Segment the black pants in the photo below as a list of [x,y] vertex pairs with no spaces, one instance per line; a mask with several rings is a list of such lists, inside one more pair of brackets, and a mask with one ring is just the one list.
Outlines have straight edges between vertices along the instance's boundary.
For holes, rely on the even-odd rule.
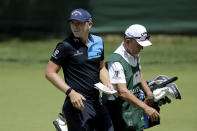
[[70,131],[114,131],[112,122],[111,120],[108,112],[101,102],[102,101],[96,100],[97,101],[87,100],[83,101],[85,108],[82,112],[74,107],[73,106],[69,98],[65,100],[63,108],[63,111],[65,115],[66,121],[67,119],[68,129]]

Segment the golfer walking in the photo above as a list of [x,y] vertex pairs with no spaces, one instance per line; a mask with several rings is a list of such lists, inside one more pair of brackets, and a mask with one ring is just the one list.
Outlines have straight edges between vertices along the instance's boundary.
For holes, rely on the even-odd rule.
[[[104,52],[103,43],[102,39],[98,36],[89,33],[90,29],[93,25],[91,16],[89,12],[83,9],[76,9],[71,12],[70,17],[68,21],[70,25],[72,32],[65,40],[59,43],[56,47],[48,64],[45,75],[48,80],[60,90],[67,95],[63,107],[63,112],[67,122],[69,131],[94,131],[92,130],[101,131],[113,131],[113,127],[112,122],[107,111],[102,104],[101,99],[99,96],[99,91],[94,88],[94,84],[100,81],[105,85],[112,86],[109,81],[108,73],[104,65]],[[58,73],[61,68],[63,69],[64,77],[65,81],[62,80]]]

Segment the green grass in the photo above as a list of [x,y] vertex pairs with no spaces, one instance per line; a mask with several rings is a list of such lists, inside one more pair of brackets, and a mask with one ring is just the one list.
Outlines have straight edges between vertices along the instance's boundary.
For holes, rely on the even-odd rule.
[[54,129],[52,125],[52,120],[56,118],[57,112],[61,112],[61,106],[63,102],[65,95],[54,88],[44,77],[45,65],[31,65],[27,66],[19,64],[13,64],[5,63],[0,65],[0,78],[1,76],[0,83],[0,98],[1,96],[0,103],[1,106],[0,111],[0,120],[1,124],[0,129],[2,131],[13,131],[11,130],[20,131],[53,131]]
[[61,41],[61,40],[56,39],[42,40],[38,40],[34,41],[26,40],[25,41],[15,38],[17,39],[13,39],[6,41],[4,41],[0,42],[0,60],[3,62],[10,62],[25,63],[27,64],[32,63],[36,64],[40,63],[44,63],[49,60],[48,59],[52,53],[57,43]]
[[[12,130],[21,131],[55,131],[51,121],[57,118],[57,114],[61,111],[61,107],[64,101],[65,95],[55,88],[44,78],[44,74],[48,59],[49,59],[57,43],[62,39],[34,40],[36,41],[23,41],[19,39],[13,39],[0,42],[0,121],[0,131],[14,131]],[[152,131],[164,131],[168,130],[173,131],[195,131],[197,128],[196,121],[197,123],[197,117],[196,113],[197,107],[195,99],[197,89],[196,87],[197,83],[196,79],[197,69],[197,58],[196,54],[197,50],[197,37],[175,36],[171,37],[166,35],[156,35],[151,39],[153,46],[145,48],[140,54],[141,58],[142,70],[146,78],[149,79],[160,74],[166,75],[170,77],[178,76],[179,80],[175,82],[178,86],[182,94],[182,100],[172,100],[172,104],[168,104],[162,107],[161,108],[161,125],[148,129]],[[103,36],[105,47],[105,57],[107,57],[115,50],[122,40],[120,36],[116,35]]]

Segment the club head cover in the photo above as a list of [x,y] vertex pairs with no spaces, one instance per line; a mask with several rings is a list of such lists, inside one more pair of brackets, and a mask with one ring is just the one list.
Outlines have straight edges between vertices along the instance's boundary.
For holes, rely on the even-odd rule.
[[171,83],[166,86],[167,88],[168,86],[168,94],[175,98],[176,99],[180,99],[181,101],[181,94],[176,84],[175,83]]

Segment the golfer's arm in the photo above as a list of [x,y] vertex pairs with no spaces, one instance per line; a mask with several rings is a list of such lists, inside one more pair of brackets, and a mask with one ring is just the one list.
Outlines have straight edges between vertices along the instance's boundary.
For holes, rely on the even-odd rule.
[[141,73],[143,72],[140,72],[141,78],[141,83],[143,91],[147,94],[145,95],[152,97],[153,95],[153,94],[148,86],[148,85],[145,79],[143,74]]
[[126,88],[126,84],[117,84],[117,88],[119,93],[119,95],[122,99],[126,101],[130,104],[141,109],[145,111],[148,107],[149,109],[148,105],[147,105],[136,97],[133,93],[132,93]]
[[104,64],[104,61],[101,61],[100,64],[100,78],[101,82],[105,85],[109,85],[109,83],[110,85],[109,74]]
[[69,88],[70,88],[58,74],[58,73],[61,68],[60,66],[56,64],[51,61],[50,60],[47,66],[47,68],[45,74],[46,79],[47,79],[56,87],[60,90],[65,93]]

